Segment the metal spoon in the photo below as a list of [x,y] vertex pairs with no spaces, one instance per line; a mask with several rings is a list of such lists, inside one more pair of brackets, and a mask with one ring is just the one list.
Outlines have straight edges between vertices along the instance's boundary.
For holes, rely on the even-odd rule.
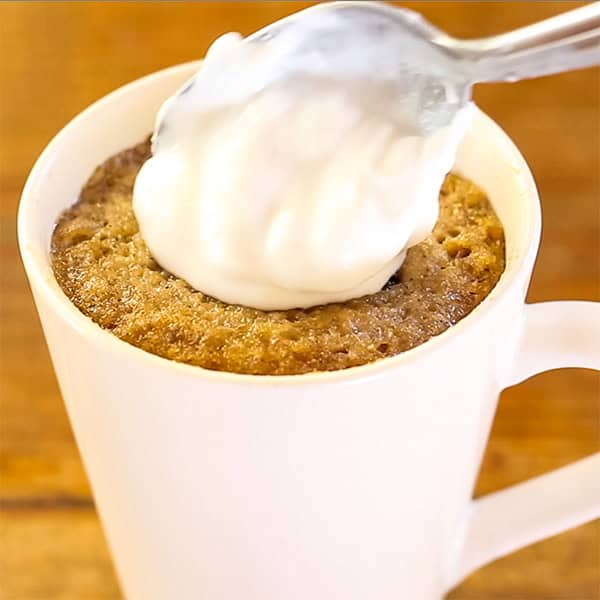
[[[600,3],[594,3],[514,31],[491,37],[469,40],[453,38],[429,23],[419,13],[378,2],[352,2],[342,1],[316,5],[269,25],[244,39],[241,43],[254,45],[267,44],[276,49],[274,60],[272,55],[268,66],[274,70],[272,80],[297,72],[340,77],[360,77],[366,80],[383,80],[393,83],[393,91],[405,118],[421,131],[430,132],[449,123],[457,112],[471,99],[472,86],[477,82],[511,81],[542,76],[600,64]],[[235,80],[237,67],[233,63],[230,69],[223,70],[217,76]],[[197,83],[193,80],[179,92],[185,93]],[[305,67],[310,58],[310,71]],[[168,118],[168,110],[161,117]]]

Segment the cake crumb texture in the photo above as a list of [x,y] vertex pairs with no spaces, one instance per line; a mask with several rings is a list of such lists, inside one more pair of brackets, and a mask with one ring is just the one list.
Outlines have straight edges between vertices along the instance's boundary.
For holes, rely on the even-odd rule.
[[505,267],[505,245],[503,228],[484,192],[471,182],[455,174],[448,174],[440,194],[440,217],[430,237],[410,249],[403,265],[380,292],[342,303],[303,309],[265,312],[242,306],[225,304],[190,287],[187,283],[162,269],[152,257],[139,232],[131,204],[133,184],[139,168],[151,154],[149,140],[113,156],[96,169],[84,187],[76,204],[62,214],[54,231],[51,248],[53,270],[61,288],[82,313],[123,340],[162,357],[215,370],[252,374],[296,374],[343,369],[402,353],[438,335],[470,313],[492,291]]

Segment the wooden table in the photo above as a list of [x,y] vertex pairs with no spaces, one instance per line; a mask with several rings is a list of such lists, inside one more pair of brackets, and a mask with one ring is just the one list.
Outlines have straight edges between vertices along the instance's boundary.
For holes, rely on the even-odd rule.
[[[35,157],[54,134],[86,105],[126,82],[163,67],[201,57],[212,40],[225,30],[251,31],[306,4],[300,2],[182,3],[22,3],[0,3],[0,173],[1,379],[0,490],[1,514],[0,599],[5,600],[97,600],[121,597],[52,369],[17,251],[15,218],[20,191]],[[475,92],[479,104],[508,131],[527,157],[538,180],[543,200],[544,230],[542,246],[529,297],[532,301],[567,298],[599,300],[599,152],[600,90],[598,70],[589,70],[517,84],[487,86]],[[560,466],[599,450],[599,374],[587,371],[564,370],[539,376],[504,393],[476,493],[487,493]],[[600,596],[600,524],[594,523],[542,542],[482,569],[449,596],[453,600],[598,600]],[[492,34],[561,12],[582,3],[562,2],[468,3],[425,2],[408,4],[453,34],[469,37]]]

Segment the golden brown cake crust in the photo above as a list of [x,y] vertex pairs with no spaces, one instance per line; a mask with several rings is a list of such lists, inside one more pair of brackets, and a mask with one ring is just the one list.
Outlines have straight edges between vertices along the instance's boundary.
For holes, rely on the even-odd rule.
[[97,168],[81,192],[79,201],[62,215],[53,234],[51,254],[54,273],[64,292],[83,313],[123,340],[162,357],[211,369],[252,374],[292,374],[343,369],[394,355],[414,347],[439,334],[471,312],[491,291],[505,268],[504,230],[484,193],[471,182],[452,174],[447,177],[440,195],[440,218],[430,237],[410,250],[402,267],[381,292],[344,303],[294,310],[266,312],[221,302],[192,289],[184,281],[161,269],[151,256],[140,235],[131,205],[132,186],[138,170],[151,153],[148,140],[111,158]]

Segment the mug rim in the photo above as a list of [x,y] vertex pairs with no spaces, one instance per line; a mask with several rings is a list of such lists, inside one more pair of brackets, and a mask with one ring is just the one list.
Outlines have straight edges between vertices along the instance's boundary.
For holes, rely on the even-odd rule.
[[212,370],[200,366],[183,363],[157,355],[124,341],[83,314],[60,288],[51,270],[48,277],[48,267],[30,250],[33,244],[30,240],[30,215],[33,211],[35,189],[46,176],[47,167],[52,162],[55,149],[59,147],[67,133],[92,113],[117,100],[121,96],[154,80],[189,71],[198,67],[201,61],[191,61],[156,71],[123,85],[92,103],[70,120],[48,143],[35,162],[28,176],[20,198],[17,223],[18,241],[22,260],[35,297],[40,294],[45,302],[67,324],[96,345],[104,346],[107,350],[128,360],[144,363],[153,368],[174,370],[185,376],[198,377],[228,384],[272,385],[344,383],[372,378],[420,359],[423,354],[435,352],[457,336],[466,328],[487,317],[517,282],[524,265],[535,258],[541,230],[541,212],[538,192],[530,168],[516,145],[498,124],[476,106],[477,116],[482,117],[493,127],[495,133],[521,168],[514,176],[522,178],[531,216],[522,251],[513,261],[513,268],[504,270],[494,288],[469,314],[446,330],[413,348],[396,355],[364,364],[343,369],[283,375],[261,375]]

